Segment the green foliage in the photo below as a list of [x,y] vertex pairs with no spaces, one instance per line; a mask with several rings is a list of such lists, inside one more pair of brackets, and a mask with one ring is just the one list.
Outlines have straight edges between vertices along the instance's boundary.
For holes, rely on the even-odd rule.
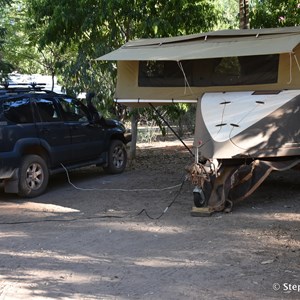
[[57,46],[61,55],[62,51],[70,54],[66,60],[60,60],[59,65],[55,70],[68,93],[75,94],[91,90],[95,91],[98,98],[103,100],[99,106],[106,107],[112,113],[112,102],[116,78],[116,66],[110,63],[100,62],[95,62],[94,59],[119,47],[131,39],[180,35],[193,33],[212,29],[216,23],[221,13],[210,0],[97,0],[27,0],[29,14],[33,21],[29,24],[29,28],[35,32],[40,30],[39,39],[39,47],[44,50],[47,45]]
[[49,44],[42,49],[39,45],[39,37],[43,31],[43,27],[32,28],[33,20],[28,15],[26,2],[23,0],[14,0],[9,7],[4,8],[4,17],[2,21],[6,30],[5,42],[3,45],[3,51],[5,59],[10,62],[11,68],[6,72],[14,70],[20,73],[31,74],[38,73],[51,75],[55,75],[58,68],[62,60],[63,53],[58,45]]
[[30,14],[34,19],[36,26],[48,25],[41,39],[42,44],[47,44],[50,42],[58,42],[62,40],[67,44],[73,41],[81,43],[86,42],[93,43],[96,37],[98,42],[105,40],[105,52],[118,47],[125,42],[133,38],[168,36],[191,33],[209,29],[213,27],[218,17],[216,8],[210,1],[188,0],[109,0],[66,0],[62,1],[58,0],[28,0]]
[[4,56],[3,50],[4,48],[6,36],[7,32],[5,24],[6,16],[6,10],[10,5],[11,0],[0,0],[0,83],[12,69],[12,65],[7,60]]
[[179,35],[192,33],[210,29],[214,26],[218,17],[217,12],[213,5],[209,1],[189,0],[175,0],[173,1],[165,0],[66,0],[62,1],[58,0],[28,0],[29,12],[34,21],[32,28],[41,26],[45,29],[40,36],[40,41],[41,47],[50,43],[63,43],[66,50],[73,43],[78,44],[80,49],[85,53],[96,57],[119,47],[130,39]]
[[221,0],[216,0],[216,4],[219,8],[223,16],[218,18],[218,22],[214,29],[238,29],[239,27],[239,0],[225,0],[227,1]]
[[5,42],[3,45],[3,52],[6,60],[10,62],[13,66],[13,70],[22,70],[22,64],[24,67],[24,69],[28,69],[32,71],[35,69],[31,63],[31,60],[28,60],[28,56],[32,56],[34,52],[29,46],[29,42],[28,37],[25,31],[25,24],[26,18],[23,7],[21,2],[16,0],[9,5],[3,8],[3,14],[2,23],[5,28],[6,33],[5,38]]
[[251,28],[269,28],[276,27],[295,26],[300,25],[300,4],[298,0],[255,0],[252,4],[250,10],[250,24]]

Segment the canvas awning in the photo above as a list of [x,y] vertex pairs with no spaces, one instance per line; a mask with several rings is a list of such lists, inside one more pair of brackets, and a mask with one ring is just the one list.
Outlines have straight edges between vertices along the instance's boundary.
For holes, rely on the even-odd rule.
[[144,39],[129,42],[120,48],[112,52],[98,58],[97,60],[133,61],[163,60],[176,61],[213,58],[222,57],[248,56],[287,53],[291,53],[296,46],[300,43],[300,27],[288,27],[286,28],[248,30],[228,30],[220,31],[168,38]]

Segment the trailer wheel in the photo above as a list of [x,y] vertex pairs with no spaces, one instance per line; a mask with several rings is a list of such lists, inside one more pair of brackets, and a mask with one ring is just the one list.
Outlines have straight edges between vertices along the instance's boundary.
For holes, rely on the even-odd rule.
[[26,197],[31,198],[41,195],[45,190],[48,184],[49,176],[47,165],[44,159],[37,155],[28,155],[23,158],[19,172],[19,190],[18,195],[22,197]]
[[193,193],[193,195],[194,203],[195,207],[202,207],[206,206],[206,200],[203,190],[197,188],[197,190],[195,189]]

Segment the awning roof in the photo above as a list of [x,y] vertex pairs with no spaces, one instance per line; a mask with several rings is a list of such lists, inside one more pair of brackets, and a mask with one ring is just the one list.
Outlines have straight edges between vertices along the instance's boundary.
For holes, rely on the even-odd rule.
[[98,58],[97,60],[135,61],[162,60],[180,61],[183,60],[200,59],[222,57],[245,56],[285,53],[290,53],[300,42],[300,27],[287,27],[285,28],[262,29],[244,30],[227,30],[183,36],[166,38],[146,39],[142,39],[134,41],[130,41],[120,48],[112,52]]

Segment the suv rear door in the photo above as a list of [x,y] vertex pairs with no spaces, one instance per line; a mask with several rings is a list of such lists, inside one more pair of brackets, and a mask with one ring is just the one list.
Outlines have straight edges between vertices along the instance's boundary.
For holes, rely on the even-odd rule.
[[71,139],[71,134],[69,129],[64,123],[56,102],[56,100],[51,97],[47,97],[46,95],[41,95],[35,98],[35,107],[37,111],[37,120],[36,127],[37,125],[38,134],[42,144],[47,150],[50,156],[52,168],[60,167],[60,163],[67,164],[71,162],[71,154],[72,150]]

